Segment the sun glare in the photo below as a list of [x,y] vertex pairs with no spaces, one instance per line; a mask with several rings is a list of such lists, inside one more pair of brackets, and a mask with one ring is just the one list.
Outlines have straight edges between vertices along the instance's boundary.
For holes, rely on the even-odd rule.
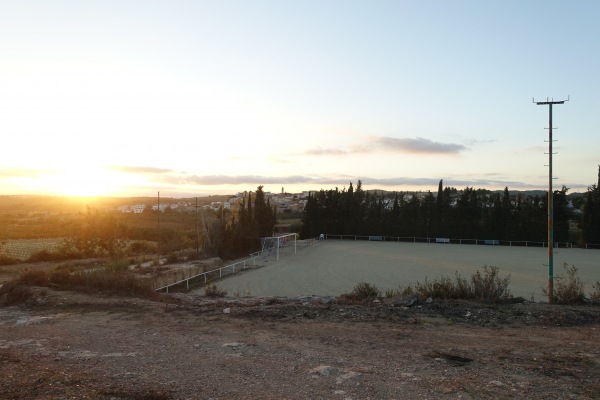
[[51,176],[46,179],[47,190],[57,195],[80,197],[90,197],[115,195],[119,190],[122,179],[115,173],[101,169],[84,169],[76,171],[66,171],[61,174]]

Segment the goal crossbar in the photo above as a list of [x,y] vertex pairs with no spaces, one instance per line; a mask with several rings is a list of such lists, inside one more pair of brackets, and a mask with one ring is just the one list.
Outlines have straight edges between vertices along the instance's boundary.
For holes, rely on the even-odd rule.
[[270,254],[274,249],[276,252],[276,259],[279,260],[279,253],[280,249],[283,245],[287,243],[288,239],[293,237],[294,245],[294,253],[295,255],[297,250],[296,233],[290,233],[288,234],[283,234],[276,236],[267,237],[261,238],[262,248],[263,254]]

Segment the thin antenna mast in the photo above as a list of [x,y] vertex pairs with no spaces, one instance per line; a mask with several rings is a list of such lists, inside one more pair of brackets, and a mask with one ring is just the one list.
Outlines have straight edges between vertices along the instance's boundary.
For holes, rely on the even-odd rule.
[[553,151],[553,141],[552,132],[553,128],[552,123],[552,108],[554,104],[564,104],[565,102],[570,100],[570,95],[567,100],[556,101],[547,99],[546,101],[536,102],[534,98],[533,101],[536,105],[549,105],[549,128],[548,126],[549,136],[548,142],[549,146],[549,150],[548,154],[549,158],[549,177],[548,200],[548,282],[548,298],[550,303],[554,302],[553,289],[554,272],[553,271],[553,256],[554,240],[553,193],[552,180],[554,179],[553,174],[553,167],[552,163]]

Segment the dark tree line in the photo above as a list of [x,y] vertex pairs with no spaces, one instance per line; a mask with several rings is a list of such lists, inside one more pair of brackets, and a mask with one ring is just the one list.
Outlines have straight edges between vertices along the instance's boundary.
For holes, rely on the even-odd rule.
[[583,241],[586,243],[595,244],[600,244],[600,167],[599,165],[598,179],[598,183],[591,186],[586,194],[582,224]]
[[217,245],[215,249],[218,254],[225,258],[230,258],[240,256],[245,256],[254,251],[260,250],[261,246],[260,238],[272,236],[275,223],[276,223],[276,210],[271,206],[270,200],[265,196],[262,185],[257,188],[253,200],[251,192],[243,201],[239,208],[238,212],[231,214],[231,218],[228,222],[224,222],[222,241]]
[[[437,194],[397,192],[392,194],[380,192],[368,192],[363,190],[359,180],[355,188],[351,182],[348,189],[323,190],[309,194],[303,217],[302,237],[315,237],[322,233],[345,235],[379,235],[405,237],[433,238],[437,237],[523,241],[547,241],[547,196],[526,196],[521,194],[511,195],[506,187],[502,193],[468,187],[460,191],[451,187],[444,187],[440,180]],[[554,241],[559,242],[569,242],[569,219],[571,215],[568,206],[567,187],[554,192]]]

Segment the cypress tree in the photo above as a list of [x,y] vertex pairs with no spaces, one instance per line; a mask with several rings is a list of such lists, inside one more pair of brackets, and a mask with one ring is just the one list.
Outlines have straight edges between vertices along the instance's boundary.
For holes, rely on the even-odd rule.
[[600,167],[599,165],[598,179],[598,183],[589,187],[586,195],[582,225],[583,235],[583,241],[587,244],[600,244]]

